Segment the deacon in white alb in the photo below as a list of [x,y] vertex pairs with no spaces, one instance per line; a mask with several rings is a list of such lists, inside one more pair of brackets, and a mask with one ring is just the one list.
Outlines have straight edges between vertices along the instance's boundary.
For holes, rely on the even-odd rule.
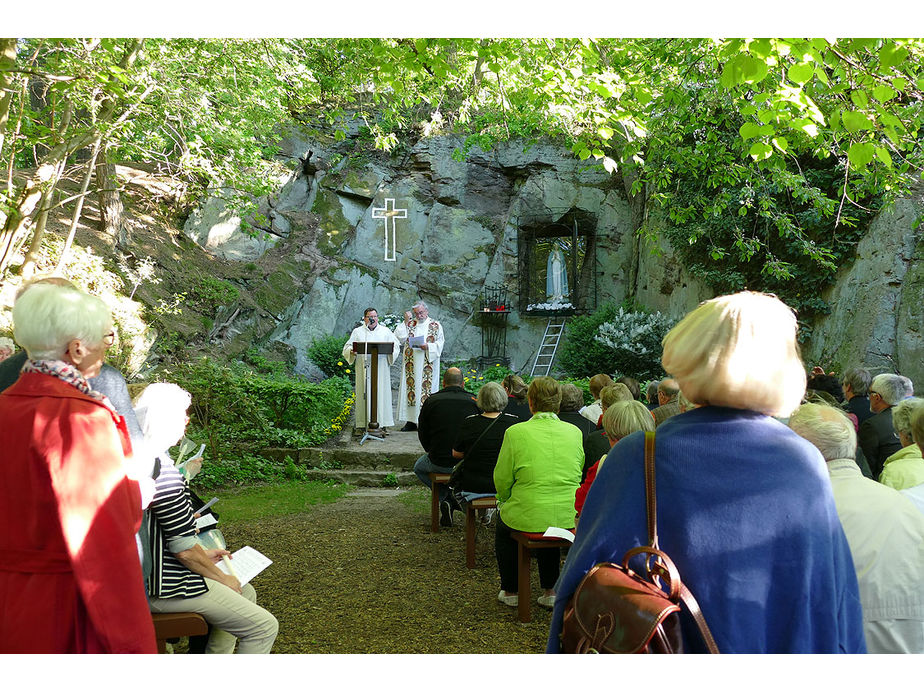
[[354,329],[343,349],[343,357],[351,364],[356,363],[355,384],[355,429],[362,429],[367,426],[371,409],[370,404],[367,400],[366,393],[371,386],[371,355],[357,354],[353,351],[353,342],[389,342],[393,345],[391,350],[380,351],[377,375],[377,419],[381,427],[394,426],[392,403],[390,367],[398,355],[400,345],[394,334],[386,327],[378,323],[378,317],[376,309],[370,307],[364,311],[363,324]]
[[413,305],[413,318],[410,312],[405,312],[405,322],[396,326],[395,335],[403,348],[403,370],[400,380],[399,397],[397,419],[406,421],[403,431],[416,430],[420,408],[425,400],[440,389],[440,358],[444,343],[444,333],[440,324],[429,317],[427,306],[422,300]]

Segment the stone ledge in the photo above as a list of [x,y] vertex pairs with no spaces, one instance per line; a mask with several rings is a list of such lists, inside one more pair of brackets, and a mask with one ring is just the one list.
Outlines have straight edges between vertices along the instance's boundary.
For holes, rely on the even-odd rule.
[[308,478],[312,480],[331,480],[359,487],[383,487],[385,479],[394,474],[397,488],[408,488],[421,483],[412,472],[393,469],[382,469],[378,470],[347,468],[339,469],[326,469],[310,468],[306,470]]

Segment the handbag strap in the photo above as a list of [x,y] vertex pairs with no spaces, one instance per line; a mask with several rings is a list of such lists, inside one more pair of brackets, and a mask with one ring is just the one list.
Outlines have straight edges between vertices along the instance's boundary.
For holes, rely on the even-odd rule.
[[502,411],[498,416],[491,420],[491,422],[481,433],[470,447],[463,457],[456,466],[456,468],[461,468],[466,457],[470,457],[472,452],[480,441],[484,436],[504,414]]
[[658,550],[656,499],[655,474],[655,435],[654,431],[645,431],[645,468],[646,502],[648,537],[649,546]]
[[[655,462],[655,431],[646,431],[645,436],[645,473],[647,522],[650,547],[660,550],[658,546],[656,509]],[[681,600],[693,618],[705,643],[708,650],[711,654],[718,654],[719,650],[696,599],[683,582],[678,579],[678,593]]]

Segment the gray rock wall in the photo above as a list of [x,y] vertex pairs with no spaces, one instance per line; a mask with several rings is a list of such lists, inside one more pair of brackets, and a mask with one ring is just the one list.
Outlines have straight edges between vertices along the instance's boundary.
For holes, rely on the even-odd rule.
[[834,306],[831,314],[817,321],[814,334],[804,351],[805,362],[832,368],[839,372],[853,366],[863,366],[874,372],[898,372],[911,378],[918,394],[924,393],[924,266],[924,237],[921,229],[912,229],[915,219],[924,213],[924,192],[919,190],[911,198],[898,201],[891,210],[884,211],[872,223],[868,234],[859,242],[855,261],[841,273],[834,287],[825,296]]
[[[479,297],[486,285],[506,285],[509,305],[518,306],[518,233],[524,215],[552,224],[568,209],[594,220],[597,243],[596,306],[633,297],[644,306],[680,317],[713,293],[688,275],[664,239],[644,240],[634,235],[630,209],[621,185],[614,177],[574,159],[568,150],[549,145],[504,144],[488,154],[474,148],[461,162],[452,155],[462,142],[449,136],[428,138],[401,156],[356,153],[343,145],[292,131],[283,139],[284,150],[297,157],[312,149],[316,160],[327,164],[310,179],[300,174],[290,179],[273,199],[262,201],[261,208],[271,222],[273,234],[247,236],[219,203],[211,202],[191,217],[185,232],[220,257],[241,260],[256,258],[291,231],[311,226],[317,254],[327,261],[309,263],[315,274],[293,279],[293,286],[304,287],[281,299],[284,310],[272,310],[278,320],[268,339],[294,348],[299,372],[314,373],[306,351],[313,340],[331,333],[346,336],[370,304],[382,314],[400,314],[422,298],[445,329],[444,362],[481,356]],[[876,371],[901,371],[924,387],[924,266],[920,262],[924,249],[921,233],[910,227],[924,209],[921,192],[879,216],[858,248],[856,260],[846,268],[829,294],[835,310],[816,324],[813,338],[803,347],[807,365],[822,364],[839,371],[860,363]],[[515,311],[508,316],[507,354],[514,369],[529,371],[548,319]],[[384,221],[373,217],[373,209],[385,207],[386,198],[407,215],[396,220],[396,261],[384,260]]]
[[[422,141],[402,162],[362,162],[359,166],[346,158],[310,182],[317,188],[309,209],[320,225],[319,239],[327,240],[325,251],[342,259],[336,271],[318,275],[306,295],[297,297],[271,337],[295,347],[300,371],[309,369],[305,351],[313,339],[330,333],[347,334],[369,304],[382,313],[400,314],[420,298],[429,304],[432,315],[443,323],[446,338],[444,361],[481,356],[481,329],[474,319],[484,285],[505,284],[509,302],[516,306],[518,294],[517,234],[519,216],[548,210],[548,223],[556,221],[555,210],[570,209],[585,212],[596,220],[598,272],[597,304],[627,297],[635,250],[628,209],[623,193],[602,170],[589,169],[561,148],[544,145],[526,149],[520,144],[508,144],[489,154],[474,149],[463,162],[451,157],[461,141],[450,137],[437,137]],[[508,318],[507,354],[514,369],[528,368],[542,338],[547,318],[513,313]],[[384,221],[372,217],[372,209],[385,207],[385,199],[393,199],[396,209],[406,210],[406,217],[396,220],[397,249],[395,262],[384,260]],[[304,184],[299,177],[282,190],[275,208],[282,215],[307,208],[308,193],[295,194],[291,188]],[[292,135],[286,144],[292,152],[324,150],[319,143]]]

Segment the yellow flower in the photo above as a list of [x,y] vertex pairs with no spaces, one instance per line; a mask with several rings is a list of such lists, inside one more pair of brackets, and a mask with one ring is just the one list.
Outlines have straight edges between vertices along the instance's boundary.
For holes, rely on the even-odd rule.
[[345,369],[346,374],[347,373],[351,373],[351,370],[349,369]]
[[338,361],[337,365],[339,366],[343,366],[344,365],[342,361]]

